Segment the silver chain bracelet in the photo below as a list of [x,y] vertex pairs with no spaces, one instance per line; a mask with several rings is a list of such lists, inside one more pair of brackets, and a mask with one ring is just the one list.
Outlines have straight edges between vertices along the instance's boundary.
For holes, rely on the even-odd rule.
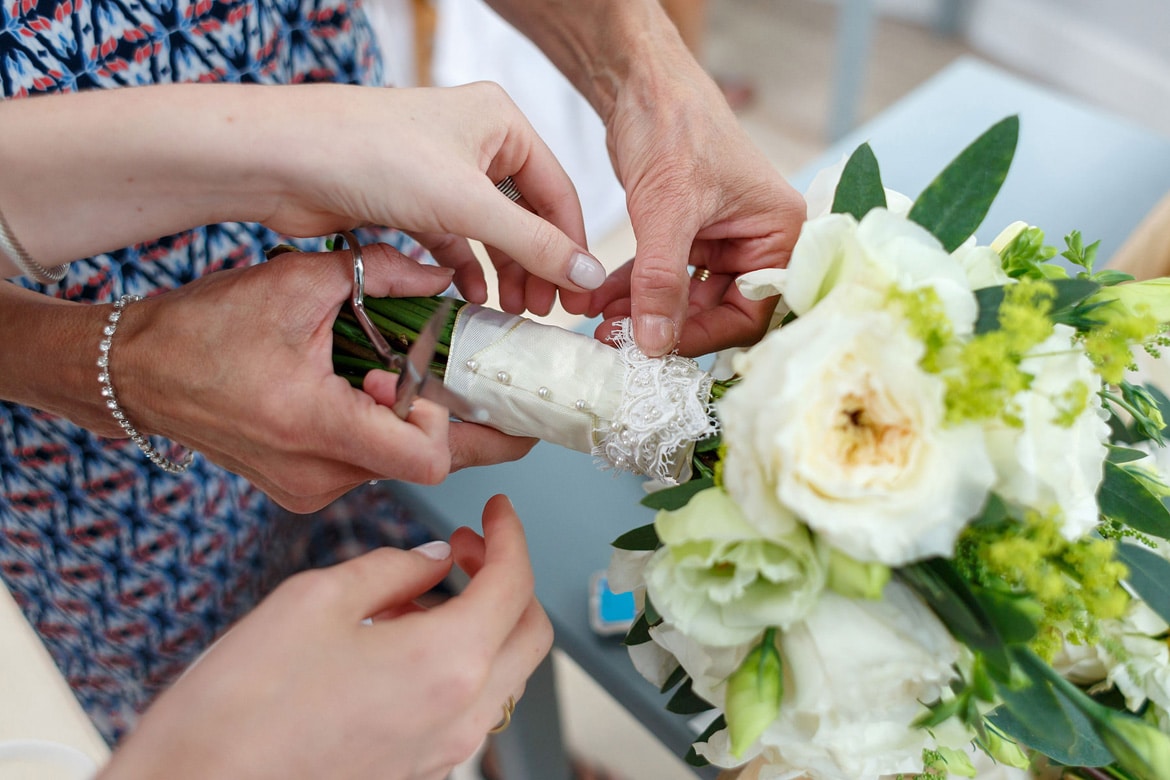
[[100,344],[100,354],[97,364],[101,371],[98,377],[101,388],[101,394],[115,419],[126,434],[157,467],[171,474],[178,474],[187,471],[193,460],[195,454],[188,450],[180,462],[170,460],[152,445],[149,440],[138,431],[128,419],[124,411],[119,405],[112,381],[110,367],[110,356],[113,337],[124,309],[131,303],[142,300],[142,295],[124,294],[116,301],[103,330],[103,338]]
[[31,257],[17,239],[7,222],[2,212],[0,212],[0,251],[4,254],[21,270],[23,274],[43,284],[49,285],[60,281],[66,276],[67,266],[58,266],[51,268],[46,268]]

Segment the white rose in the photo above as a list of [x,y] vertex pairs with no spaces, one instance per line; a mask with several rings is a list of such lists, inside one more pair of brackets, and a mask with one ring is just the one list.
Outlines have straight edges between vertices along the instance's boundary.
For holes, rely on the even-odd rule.
[[783,535],[764,535],[745,519],[741,511],[722,488],[714,487],[695,494],[685,506],[673,511],[659,511],[654,524],[663,545],[647,562],[644,574],[649,599],[663,619],[701,643],[724,648],[752,640],[768,627],[784,628],[805,616],[825,584],[826,570],[822,552],[815,547],[805,527],[796,525]]
[[[808,777],[814,780],[852,780],[921,771],[923,748],[962,746],[971,736],[950,722],[931,732],[911,725],[925,710],[924,703],[935,701],[954,676],[961,649],[937,618],[907,587],[891,582],[882,601],[851,600],[826,592],[808,617],[781,636],[781,650],[785,664],[785,691],[778,718],[759,740],[751,776],[769,780]],[[734,765],[724,730],[696,750],[720,766]]]
[[749,520],[766,536],[786,531],[794,514],[834,547],[860,561],[876,561],[893,566],[935,555],[951,555],[957,534],[982,506],[994,476],[979,427],[973,425],[945,426],[944,382],[918,367],[924,346],[908,332],[905,322],[888,311],[856,309],[845,296],[835,296],[805,316],[769,335],[738,359],[737,367],[744,378],[717,403],[726,451],[723,467],[725,486]]
[[[1096,494],[1102,478],[1109,430],[1105,414],[1096,399],[1102,382],[1088,358],[1072,340],[1074,329],[1058,323],[1052,336],[1037,346],[1021,364],[1021,369],[1034,376],[1031,387],[1015,396],[1023,423],[1022,429],[998,422],[987,424],[988,447],[997,473],[995,491],[1007,501],[1043,512],[1060,511],[1063,534],[1070,540],[1081,538],[1097,525],[1099,514]],[[1078,382],[1088,388],[1088,404],[1068,427],[1058,423],[1060,397]]]
[[1014,282],[1003,269],[1001,256],[991,247],[977,245],[973,236],[957,248],[952,255],[965,273],[969,285],[972,290],[1005,285]]
[[[788,307],[799,316],[805,314],[838,285],[865,287],[885,295],[892,284],[907,292],[928,287],[936,292],[957,334],[970,333],[978,309],[964,270],[955,258],[944,250],[938,240],[921,226],[885,209],[873,209],[858,223],[851,215],[831,214],[805,223],[785,273],[779,280],[780,290]],[[754,274],[744,274],[741,288],[759,283]]]

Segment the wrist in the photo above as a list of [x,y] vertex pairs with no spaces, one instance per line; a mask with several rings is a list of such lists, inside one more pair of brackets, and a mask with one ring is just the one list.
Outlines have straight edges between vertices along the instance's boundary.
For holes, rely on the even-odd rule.
[[103,327],[111,306],[72,303],[26,290],[5,282],[0,297],[0,328],[9,346],[0,351],[0,395],[3,399],[64,417],[102,436],[120,436],[120,430],[106,408],[95,379],[99,370],[96,364]]

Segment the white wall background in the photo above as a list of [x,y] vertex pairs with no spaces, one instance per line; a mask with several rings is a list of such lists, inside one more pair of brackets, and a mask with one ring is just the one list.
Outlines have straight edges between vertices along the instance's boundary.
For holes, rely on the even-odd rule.
[[[977,53],[1130,118],[1163,134],[1170,135],[1170,0],[959,0],[963,10],[962,34]],[[932,24],[946,0],[875,0],[878,11]],[[864,2],[869,0],[835,0],[839,2]]]

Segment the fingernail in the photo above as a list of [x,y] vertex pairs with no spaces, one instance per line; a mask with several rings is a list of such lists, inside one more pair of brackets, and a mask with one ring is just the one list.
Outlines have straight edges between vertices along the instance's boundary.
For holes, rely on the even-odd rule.
[[450,545],[446,542],[441,540],[437,540],[423,544],[412,549],[413,552],[417,552],[428,558],[438,561],[447,559],[451,553]]
[[587,290],[597,289],[605,281],[606,273],[604,268],[599,261],[587,254],[578,252],[573,255],[570,263],[568,277],[575,284]]
[[635,340],[642,351],[647,355],[653,357],[661,356],[669,352],[675,345],[675,330],[673,322],[669,318],[659,315],[642,315],[636,320]]

